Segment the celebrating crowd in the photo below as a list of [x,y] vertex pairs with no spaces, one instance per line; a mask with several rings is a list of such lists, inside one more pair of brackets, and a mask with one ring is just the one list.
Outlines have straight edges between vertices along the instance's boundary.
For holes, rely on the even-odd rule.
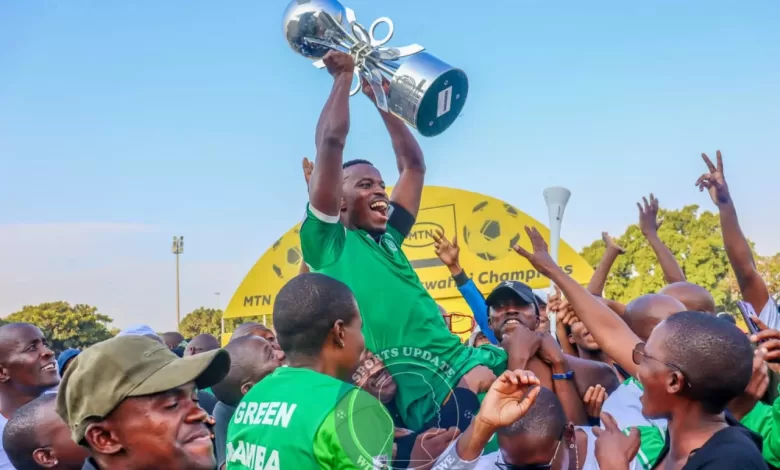
[[[417,217],[426,171],[421,149],[405,123],[380,109],[401,173],[390,198],[381,175],[368,160],[342,160],[350,125],[349,96],[355,64],[349,55],[330,51],[323,60],[334,81],[316,129],[317,161],[303,163],[310,198],[301,228],[302,271],[280,290],[273,305],[273,330],[252,322],[239,325],[224,349],[213,336],[202,334],[187,341],[177,333],[158,335],[148,326],[134,327],[82,351],[66,350],[56,360],[39,328],[22,322],[0,326],[0,426],[3,432],[0,469],[124,470],[365,469],[686,469],[760,469],[780,467],[780,317],[777,306],[755,266],[751,249],[741,230],[726,181],[720,151],[714,163],[703,154],[706,171],[695,183],[719,209],[724,245],[745,303],[756,308],[748,335],[718,311],[708,290],[688,282],[676,259],[658,236],[658,202],[653,195],[639,204],[640,228],[655,252],[668,286],[623,304],[601,296],[610,269],[623,250],[605,233],[606,252],[586,288],[577,283],[551,258],[545,241],[535,228],[525,228],[526,240],[514,250],[558,287],[552,296],[517,281],[501,282],[484,298],[461,265],[456,237],[437,233],[435,249],[471,309],[477,326],[465,345],[448,327],[448,316],[425,290],[401,248]],[[363,90],[373,100],[370,85]]]

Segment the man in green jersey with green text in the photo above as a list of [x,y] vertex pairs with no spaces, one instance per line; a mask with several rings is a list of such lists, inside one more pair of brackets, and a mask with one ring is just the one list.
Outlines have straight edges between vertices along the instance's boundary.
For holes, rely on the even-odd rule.
[[[394,424],[384,406],[370,394],[347,382],[359,365],[364,346],[361,317],[354,297],[347,286],[336,279],[317,273],[307,273],[295,277],[281,289],[274,304],[273,317],[280,344],[287,354],[290,366],[279,367],[257,384],[243,397],[229,423],[227,437],[227,470],[389,469],[393,463]],[[539,393],[539,381],[530,371],[504,371],[492,385],[485,397],[482,408],[462,435],[453,440],[436,459],[434,468],[445,470],[467,470],[474,467],[491,437],[498,429],[519,419],[530,409]],[[414,460],[424,466],[431,462]]]
[[281,346],[286,352],[290,366],[279,367],[252,388],[239,403],[228,426],[227,441],[227,470],[246,469],[271,469],[374,468],[374,462],[391,463],[394,425],[383,406],[369,394],[346,382],[357,366],[364,348],[360,316],[353,295],[343,283],[320,274],[302,274],[281,288],[274,305],[274,323]]
[[[504,351],[494,346],[468,348],[449,332],[435,302],[424,288],[401,247],[417,216],[424,183],[425,166],[421,149],[405,124],[397,117],[379,111],[390,135],[400,174],[390,199],[385,190],[385,183],[377,169],[364,159],[343,163],[343,153],[350,125],[349,110],[349,94],[355,63],[348,55],[334,53],[325,65],[334,78],[333,88],[320,117],[316,132],[317,159],[309,184],[309,202],[306,218],[299,232],[304,259],[312,271],[326,274],[345,283],[355,294],[364,322],[363,331],[368,349],[382,358],[398,385],[396,404],[406,427],[417,431],[436,425],[437,409],[441,407],[464,375],[477,366],[488,366],[497,376],[506,369],[507,357]],[[373,99],[371,88],[364,84],[364,91]]]

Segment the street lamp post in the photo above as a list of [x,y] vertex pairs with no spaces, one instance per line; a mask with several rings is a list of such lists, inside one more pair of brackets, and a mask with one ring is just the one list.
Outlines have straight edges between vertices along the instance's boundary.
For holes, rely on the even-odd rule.
[[[224,323],[224,312],[220,315],[221,321],[221,332],[220,343],[222,340],[222,335],[223,337],[225,332]],[[220,292],[215,292],[215,295],[217,299],[217,311],[221,310],[220,309]]]
[[177,328],[177,332],[180,328],[180,287],[179,264],[179,256],[183,251],[183,236],[174,236],[173,239],[172,251],[176,258],[176,308]]

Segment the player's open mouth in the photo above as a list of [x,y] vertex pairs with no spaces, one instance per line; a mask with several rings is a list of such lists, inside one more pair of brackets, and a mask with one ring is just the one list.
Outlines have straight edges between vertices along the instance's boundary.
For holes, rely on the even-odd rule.
[[377,200],[370,204],[370,209],[375,212],[377,212],[383,216],[387,216],[389,206],[386,200]]
[[42,367],[41,369],[46,372],[56,371],[57,370],[57,366],[55,362],[52,362]]
[[509,318],[511,319],[507,319],[502,325],[502,328],[507,326],[511,324],[514,325],[521,325],[521,322],[518,320],[514,318]]

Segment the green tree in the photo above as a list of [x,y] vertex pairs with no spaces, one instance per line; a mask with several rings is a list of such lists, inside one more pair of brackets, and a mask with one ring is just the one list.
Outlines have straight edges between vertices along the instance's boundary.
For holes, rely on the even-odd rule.
[[190,339],[196,335],[205,333],[210,334],[218,338],[220,337],[221,327],[222,310],[210,308],[200,307],[187,314],[181,321],[179,330],[185,338]]
[[[776,298],[780,292],[780,253],[770,256],[759,256],[754,253],[756,267],[763,280],[766,284],[770,295]],[[737,281],[732,270],[722,284],[722,288],[726,293],[727,301],[725,305],[731,308],[729,311],[736,311],[736,301],[742,298]],[[758,309],[763,307],[753,306]]]
[[[216,309],[203,307],[199,307],[188,314],[182,319],[179,330],[185,338],[190,339],[199,334],[210,334],[219,339],[221,331],[221,323],[223,312],[221,309]],[[254,321],[262,323],[262,317],[244,317],[240,318],[226,319],[224,327],[227,333],[232,332],[239,325],[245,322]]]
[[[698,205],[690,205],[678,210],[659,210],[659,217],[664,221],[658,231],[660,238],[675,256],[688,281],[705,287],[712,293],[717,305],[726,306],[734,300],[730,298],[727,285],[731,270],[724,248],[718,215],[708,211],[700,212]],[[616,239],[617,243],[626,249],[626,253],[618,257],[609,275],[605,289],[605,296],[621,302],[627,302],[641,295],[658,291],[665,285],[663,274],[655,254],[640,230],[638,224],[631,224],[623,235]],[[595,268],[605,251],[604,242],[599,239],[583,249],[581,255]]]
[[31,323],[41,329],[51,348],[57,353],[69,348],[86,348],[98,342],[108,339],[113,336],[109,330],[112,319],[106,315],[98,313],[97,308],[89,305],[79,304],[71,306],[68,302],[59,301],[44,303],[34,306],[25,306],[19,311],[11,314],[4,319],[5,322],[22,322]]
[[780,253],[777,253],[772,256],[759,257],[757,261],[757,267],[767,285],[770,295],[776,296],[776,295],[780,294]]

